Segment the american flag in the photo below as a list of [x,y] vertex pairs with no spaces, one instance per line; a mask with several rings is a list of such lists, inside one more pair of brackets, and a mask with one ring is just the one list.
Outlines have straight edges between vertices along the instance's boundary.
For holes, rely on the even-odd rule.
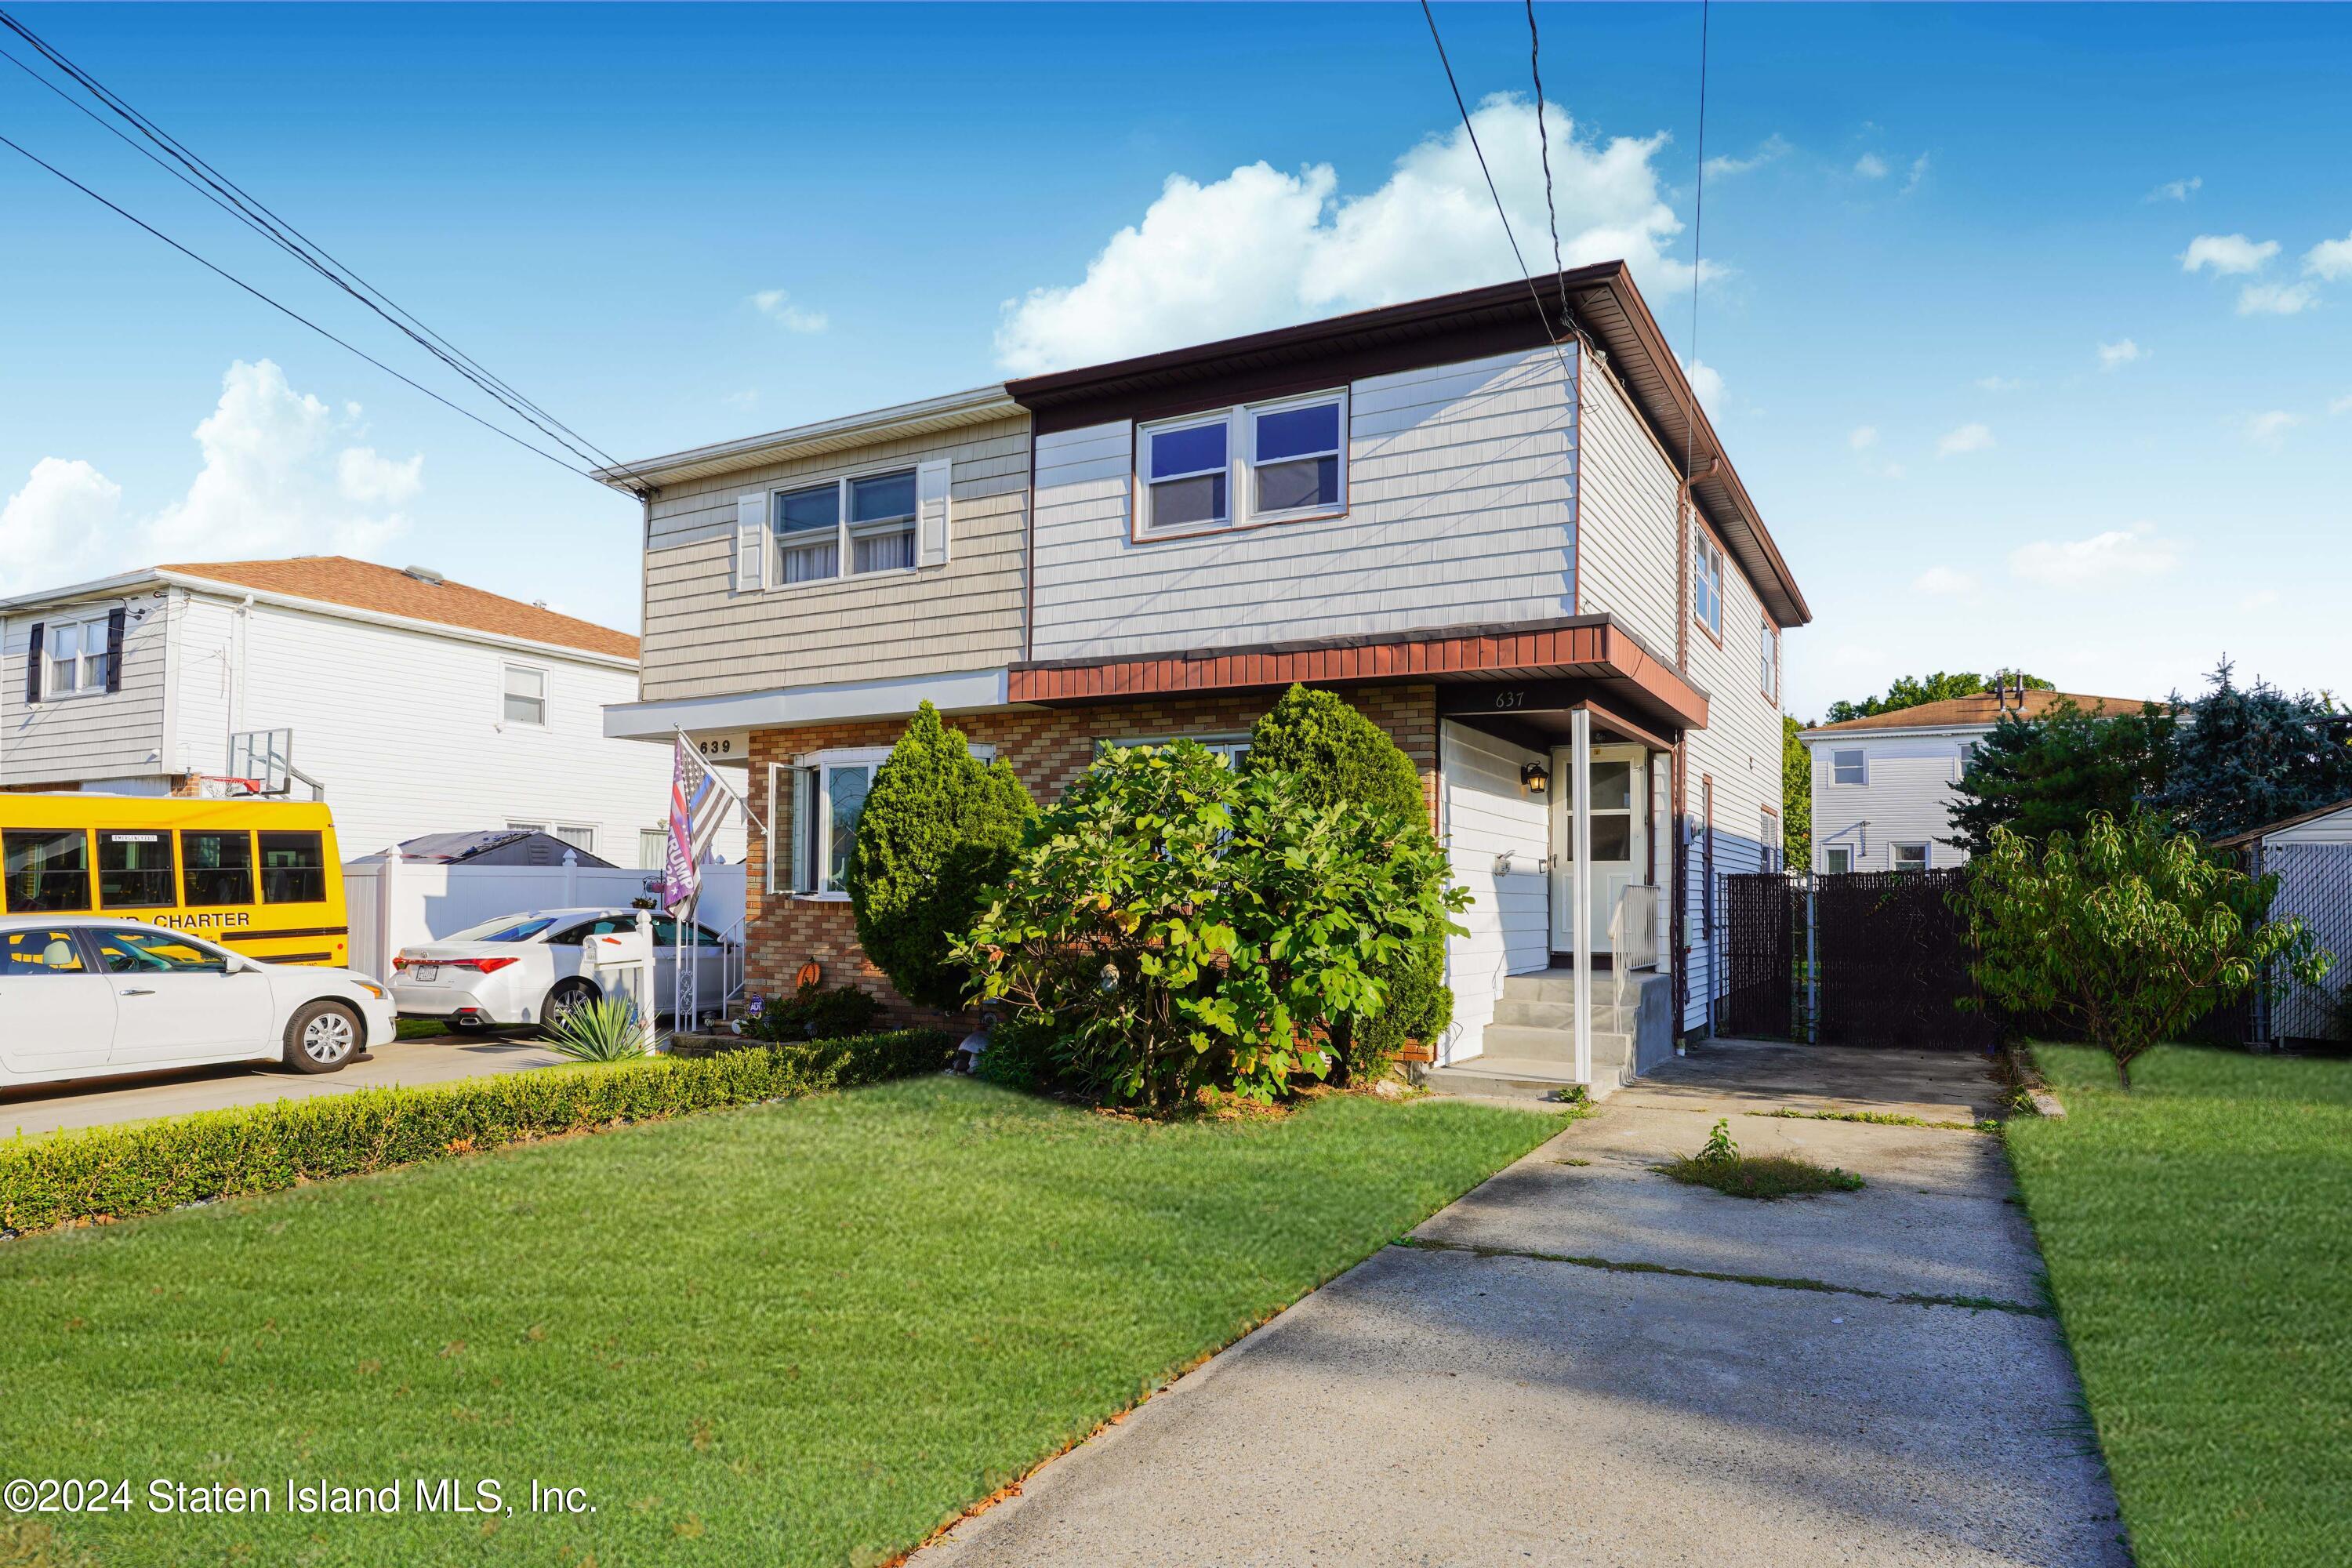
[[681,731],[676,739],[661,905],[672,914],[693,900],[698,889],[701,866],[730,805],[742,804],[732,789],[707,764],[688,737]]

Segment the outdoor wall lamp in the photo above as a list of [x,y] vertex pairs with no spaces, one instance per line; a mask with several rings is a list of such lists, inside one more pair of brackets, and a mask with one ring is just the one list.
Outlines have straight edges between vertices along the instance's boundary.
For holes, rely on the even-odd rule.
[[1531,763],[1523,765],[1520,771],[1520,776],[1523,787],[1532,795],[1542,796],[1547,794],[1549,781],[1549,772],[1542,763]]

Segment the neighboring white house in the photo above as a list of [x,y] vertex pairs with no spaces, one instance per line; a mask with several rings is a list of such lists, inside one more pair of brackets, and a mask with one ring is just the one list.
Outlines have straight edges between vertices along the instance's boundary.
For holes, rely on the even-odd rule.
[[1957,786],[1976,747],[2006,711],[2037,718],[2064,698],[2089,713],[2128,714],[2141,710],[2141,700],[2038,690],[2000,698],[1987,694],[1946,700],[1801,731],[1811,762],[1813,870],[1837,872],[1923,869],[1965,864],[1969,853],[1954,844],[1949,811],[1958,798]]
[[2257,998],[2253,1034],[2268,1040],[2310,1039],[2341,1041],[2347,1018],[2341,956],[2352,952],[2352,800],[2344,800],[2212,842],[2212,847],[2235,853],[2245,871],[2278,877],[2278,889],[2271,912],[2273,918],[2298,917],[2307,923],[2320,947],[2339,956],[2338,967],[2320,987],[2292,980],[2276,997]]
[[[0,601],[0,790],[84,790],[112,794],[194,795],[238,793],[231,779],[268,773],[272,755],[290,765],[293,799],[321,793],[333,812],[343,855],[353,858],[422,834],[511,826],[541,827],[624,868],[656,862],[672,760],[668,746],[605,737],[603,708],[637,697],[636,637],[457,583],[423,568],[395,569],[339,556],[160,566]],[[738,823],[718,846],[722,858],[740,860],[745,838]]]

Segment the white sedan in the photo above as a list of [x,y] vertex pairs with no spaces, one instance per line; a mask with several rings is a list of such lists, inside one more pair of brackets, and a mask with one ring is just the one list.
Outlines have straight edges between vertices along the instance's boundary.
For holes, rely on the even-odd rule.
[[[599,936],[635,931],[638,910],[618,908],[586,908],[528,911],[492,920],[436,941],[403,948],[394,961],[393,993],[401,1016],[441,1018],[458,1029],[559,1021],[574,1008],[603,995],[588,960],[588,944]],[[715,1008],[726,984],[728,947],[715,932],[698,925],[689,926],[698,992],[702,1006]],[[652,917],[655,949],[653,986],[657,1006],[666,1012],[675,993],[678,922],[664,914]]]
[[143,922],[84,916],[37,915],[0,919],[0,1083],[14,1084],[105,1076],[255,1059],[275,1060],[301,1072],[331,1072],[395,1036],[394,1007],[385,988],[349,969],[263,963],[190,934]]

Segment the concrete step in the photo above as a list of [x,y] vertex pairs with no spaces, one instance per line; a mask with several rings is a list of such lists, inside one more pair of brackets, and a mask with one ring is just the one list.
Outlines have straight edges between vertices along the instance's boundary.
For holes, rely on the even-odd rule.
[[[1575,1047],[1573,1031],[1490,1023],[1482,1032],[1484,1054],[1567,1063],[1573,1060]],[[1595,1030],[1591,1035],[1591,1050],[1596,1068],[1602,1062],[1631,1057],[1632,1035],[1614,1031]]]
[[[1565,968],[1544,970],[1506,976],[1502,994],[1503,999],[1573,1005],[1575,994],[1573,971]],[[1615,984],[1612,972],[1598,968],[1591,974],[1591,998],[1597,1003],[1612,995]],[[1633,970],[1626,974],[1624,989],[1629,999],[1636,994],[1643,981],[1658,972],[1647,970]]]
[[[1552,1001],[1515,997],[1507,992],[1496,1004],[1493,1020],[1498,1024],[1563,1029],[1571,1028],[1575,1014],[1573,1001]],[[1596,1029],[1629,1030],[1634,1008],[1630,1005],[1621,1007],[1605,999],[1594,1001],[1588,1011]]]

